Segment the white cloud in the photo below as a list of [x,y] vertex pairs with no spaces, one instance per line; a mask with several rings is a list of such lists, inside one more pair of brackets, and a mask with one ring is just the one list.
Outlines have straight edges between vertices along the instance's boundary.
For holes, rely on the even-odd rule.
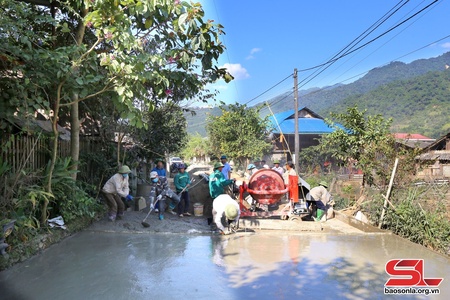
[[262,49],[260,48],[253,48],[252,50],[251,48],[250,54],[252,55],[258,52],[262,51]]
[[249,55],[245,58],[248,60],[256,58],[254,56],[255,53],[262,51],[262,49],[260,48],[252,48]]
[[443,48],[450,49],[450,42],[445,42],[447,43],[444,43],[441,45]]
[[230,74],[237,80],[249,78],[250,76],[245,68],[240,65],[242,64],[231,64],[227,63],[222,66],[222,67],[227,69]]

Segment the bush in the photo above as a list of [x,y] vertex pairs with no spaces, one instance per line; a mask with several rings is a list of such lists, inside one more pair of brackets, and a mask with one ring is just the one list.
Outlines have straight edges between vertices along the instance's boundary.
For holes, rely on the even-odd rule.
[[396,234],[405,237],[414,242],[425,246],[445,254],[450,250],[450,223],[446,217],[444,208],[439,204],[433,211],[426,211],[419,205],[421,204],[412,200],[414,199],[407,199],[396,206],[396,210],[388,210],[384,224]]
[[93,218],[100,209],[101,207],[99,203],[78,186],[76,182],[70,175],[74,172],[71,168],[71,159],[68,158],[57,160],[53,174],[52,183],[52,190],[55,200],[53,206],[49,205],[51,218],[60,215],[64,218],[65,222],[69,222],[79,217],[88,217]]

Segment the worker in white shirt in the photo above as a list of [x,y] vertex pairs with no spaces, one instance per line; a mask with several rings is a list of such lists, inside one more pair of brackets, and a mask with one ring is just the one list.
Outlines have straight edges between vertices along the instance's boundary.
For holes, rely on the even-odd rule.
[[327,182],[323,181],[320,181],[319,186],[314,187],[310,191],[306,196],[308,206],[309,208],[310,204],[315,203],[317,207],[317,215],[315,219],[317,221],[321,221],[322,217],[326,212],[327,208],[327,204],[331,201],[332,201],[332,197],[331,195],[327,190],[328,186]]
[[108,207],[108,219],[115,222],[116,218],[121,220],[124,214],[125,206],[121,198],[121,197],[129,201],[133,200],[133,198],[130,194],[128,176],[131,171],[129,167],[124,165],[119,168],[118,172],[109,179],[105,184],[102,189],[102,191],[106,199],[106,203]]
[[[239,204],[232,198],[227,194],[222,194],[213,200],[213,208],[212,212],[213,216],[213,220],[217,227],[221,232],[221,233],[226,235],[232,233],[229,227],[237,229],[239,226],[239,221],[240,213]],[[225,228],[226,225],[229,228]]]
[[276,160],[272,163],[274,163],[274,167],[271,169],[277,171],[282,177],[284,173],[284,171],[283,167],[280,166],[280,162],[279,160]]

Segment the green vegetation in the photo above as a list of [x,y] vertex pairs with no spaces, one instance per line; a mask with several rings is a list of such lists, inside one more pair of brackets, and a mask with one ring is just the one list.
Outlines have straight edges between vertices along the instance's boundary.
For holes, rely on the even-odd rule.
[[136,141],[133,151],[129,154],[139,157],[144,157],[148,159],[155,159],[159,157],[164,157],[166,153],[174,153],[181,150],[185,144],[187,139],[186,126],[186,121],[181,108],[178,106],[170,103],[168,104],[159,104],[153,111],[144,113],[147,120],[146,128],[132,128],[130,134],[134,141]]
[[207,136],[206,123],[207,118],[211,116],[221,116],[221,109],[218,107],[213,107],[211,108],[192,108],[189,112],[185,112],[184,114],[186,118],[187,122],[187,130],[190,135],[200,134],[203,138]]
[[[333,86],[320,89],[299,90],[299,100],[300,106],[306,106],[324,117],[328,117],[330,112],[343,113],[350,107],[357,105],[371,115],[380,115],[387,119],[392,118],[391,132],[419,133],[432,138],[439,138],[450,131],[450,123],[447,117],[450,113],[450,69],[445,70],[445,65],[450,63],[450,52],[435,58],[417,60],[407,64],[399,62],[393,62],[385,66],[373,69],[363,77],[350,84]],[[292,109],[293,97],[290,92],[271,99],[260,99],[275,104],[271,106],[272,111],[276,113]],[[267,109],[262,109],[260,115],[265,116],[271,112]],[[191,122],[191,117],[187,116],[188,124],[198,123],[200,122]],[[198,109],[196,114],[203,115],[203,109]]]
[[361,111],[355,106],[347,109],[346,113],[338,114],[332,114],[333,118],[345,128],[345,130],[328,120],[335,131],[327,135],[322,136],[318,147],[324,151],[330,151],[332,157],[341,162],[353,162],[355,166],[363,171],[363,187],[365,183],[371,185],[376,184],[380,186],[385,185],[389,178],[390,171],[386,166],[392,165],[394,158],[398,154],[395,148],[395,141],[389,130],[390,120],[384,120],[380,115],[372,116],[368,115],[366,110]]
[[[406,80],[396,81],[373,90],[363,95],[352,96],[341,102],[340,107],[348,107],[356,104],[360,107],[366,108],[368,113],[372,115],[378,113],[393,120],[391,128],[392,132],[420,133],[431,138],[438,138],[448,133],[450,129],[450,122],[448,118],[450,110],[450,70],[430,72],[421,76]],[[344,111],[341,109],[336,108],[337,111]]]
[[[390,230],[394,233],[431,249],[447,255],[450,254],[450,223],[442,198],[448,190],[448,185],[438,186],[431,183],[428,187],[413,186],[409,185],[395,189],[390,201],[395,207],[389,206],[384,220],[383,221],[382,228]],[[362,209],[370,218],[374,224],[378,224],[384,200],[382,196],[378,194],[378,197],[371,197],[371,201],[367,201],[362,205]],[[443,193],[436,196],[435,191],[440,189]]]
[[[205,102],[215,96],[205,88],[220,78],[228,82],[233,79],[226,69],[217,67],[217,62],[226,47],[219,41],[224,29],[221,25],[205,19],[201,4],[182,1],[147,1],[135,0],[113,1],[74,1],[58,2],[55,16],[48,7],[12,0],[0,0],[0,123],[1,135],[0,183],[2,187],[0,202],[0,219],[17,219],[16,229],[10,238],[14,249],[18,249],[20,243],[48,230],[47,219],[60,214],[70,226],[85,218],[92,219],[100,208],[96,198],[103,183],[123,162],[133,166],[138,162],[134,158],[151,158],[162,153],[179,151],[186,141],[186,123],[180,103],[186,100]],[[26,155],[19,155],[29,151],[17,146],[10,150],[8,137],[20,139],[35,133],[22,128],[22,124],[34,119],[37,111],[48,120],[42,124],[50,138],[36,152],[43,152],[48,165],[25,169]],[[60,133],[61,127],[71,128],[69,151],[61,149]],[[138,147],[128,152],[129,136]],[[80,138],[80,131],[91,138]],[[88,140],[92,144],[88,147],[81,147]]]
[[225,154],[237,162],[242,166],[247,164],[249,159],[261,156],[271,150],[271,142],[267,140],[268,134],[268,118],[262,119],[260,116],[260,108],[249,108],[245,105],[236,104],[225,107],[221,106],[222,115],[217,117],[210,116],[207,125],[207,129],[211,147],[213,152],[219,158],[221,154]]
[[188,136],[188,141],[185,147],[182,152],[182,157],[187,161],[191,161],[194,157],[204,161],[206,161],[206,158],[212,155],[211,145],[208,138],[203,138],[200,134],[196,133],[198,134]]
[[[304,159],[311,159],[302,163],[308,165],[323,165],[324,159],[330,156],[339,162],[352,162],[363,171],[363,186],[368,185],[362,192],[364,195],[360,200],[361,190],[357,194],[353,185],[343,185],[338,194],[333,195],[336,203],[335,209],[342,209],[349,208],[353,212],[361,209],[370,219],[374,225],[378,225],[384,203],[384,197],[387,193],[387,187],[391,174],[395,158],[400,158],[394,182],[394,188],[390,198],[391,203],[382,224],[382,228],[390,230],[397,234],[410,240],[445,254],[448,254],[450,247],[450,224],[446,210],[442,202],[448,190],[448,186],[443,187],[435,186],[427,190],[420,187],[411,186],[411,175],[414,171],[416,151],[410,150],[396,149],[393,137],[389,132],[390,122],[379,115],[372,116],[367,114],[367,110],[359,111],[357,107],[349,107],[345,113],[331,115],[347,129],[345,130],[338,128],[332,133],[323,137],[320,145],[308,151],[309,155],[303,155]],[[325,176],[308,178],[308,182],[313,186]]]
[[407,238],[413,242],[423,245],[437,251],[444,253],[449,250],[450,244],[449,235],[450,237],[450,223],[446,217],[445,213],[442,213],[442,208],[438,206],[434,210],[426,211],[421,208],[419,203],[410,198],[401,202],[394,211],[387,215],[386,225],[385,226],[396,234]]

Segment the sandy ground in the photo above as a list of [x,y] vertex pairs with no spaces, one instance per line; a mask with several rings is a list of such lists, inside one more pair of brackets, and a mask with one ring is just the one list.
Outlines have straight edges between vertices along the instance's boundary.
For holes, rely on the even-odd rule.
[[89,231],[112,232],[121,232],[150,233],[160,232],[169,233],[211,233],[211,228],[208,226],[206,217],[197,217],[193,216],[187,217],[181,217],[167,213],[165,213],[165,220],[159,220],[157,213],[152,212],[146,220],[150,227],[145,227],[141,224],[148,212],[148,208],[141,211],[126,211],[122,220],[117,220],[114,222],[109,221],[106,216],[86,229]]
[[[106,216],[96,222],[86,229],[87,231],[100,232],[139,233],[160,233],[175,234],[179,233],[196,234],[217,234],[210,225],[207,225],[207,216],[198,216],[182,217],[165,213],[165,220],[158,220],[158,214],[152,212],[146,220],[150,227],[144,227],[142,223],[149,209],[145,209],[142,211],[126,211],[122,220],[117,220],[114,222],[109,221]],[[364,232],[336,218],[330,219],[325,222],[303,221],[296,221],[282,220],[278,217],[272,218],[245,217],[240,219],[239,232],[270,231],[275,230],[279,230],[287,232],[301,232],[305,233],[310,232],[330,233],[339,234],[363,234]]]

